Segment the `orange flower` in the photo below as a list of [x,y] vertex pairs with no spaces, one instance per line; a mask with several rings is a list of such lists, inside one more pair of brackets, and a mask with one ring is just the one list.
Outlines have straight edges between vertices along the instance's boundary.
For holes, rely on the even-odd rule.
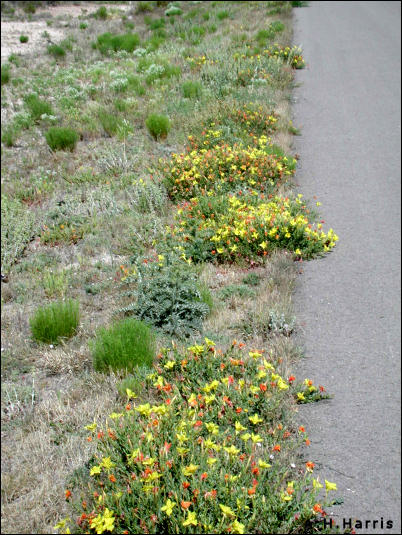
[[196,428],[202,426],[203,422],[201,420],[197,420],[194,425],[193,427]]
[[186,501],[182,500],[181,503],[181,507],[186,510],[187,509],[191,506],[192,502],[188,501]]
[[305,432],[305,430],[304,426],[300,426],[299,429],[300,432]]
[[305,442],[305,443],[308,447],[311,443],[309,439],[306,439]]
[[99,433],[98,431],[97,438],[100,439],[104,437],[104,435],[103,431],[100,431]]
[[256,467],[252,469],[252,474],[257,475],[259,475],[259,469]]
[[112,474],[109,475],[109,480],[113,483],[117,482],[116,481],[116,479],[114,475]]
[[114,440],[117,438],[113,430],[109,429],[108,430],[108,434],[111,439]]
[[291,434],[289,431],[285,431],[283,435],[283,438],[287,438],[292,435]]
[[322,504],[316,503],[313,507],[314,512],[318,513],[322,513],[323,511],[321,505]]
[[320,392],[324,392],[325,390],[324,386],[320,385],[319,384],[319,388]]
[[283,429],[283,426],[280,422],[277,427],[280,431],[281,430]]
[[238,414],[242,412],[244,410],[242,408],[238,407],[236,409],[236,413],[238,413]]
[[294,381],[295,381],[296,377],[293,375],[292,375],[288,378],[288,382],[290,383]]
[[311,472],[312,472],[315,466],[316,465],[312,462],[306,462],[306,469]]
[[65,492],[65,499],[68,500],[71,496],[72,495],[71,491],[67,489]]
[[250,496],[255,494],[256,490],[256,488],[254,487],[250,488],[252,489],[248,489],[248,495]]
[[88,438],[87,436],[87,441],[90,442],[92,442],[92,438],[90,435]]
[[209,475],[205,472],[201,474],[201,480],[205,480],[208,476]]
[[277,445],[274,446],[273,451],[279,451],[277,452],[281,451],[281,446],[277,444]]
[[126,408],[127,412],[129,410],[131,410],[131,404],[127,404],[125,408]]
[[222,363],[220,365],[220,369],[223,370],[224,370],[226,366],[224,365],[226,364]]
[[263,392],[265,392],[267,389],[267,385],[263,383],[262,382],[259,386],[260,390]]
[[182,486],[185,490],[186,489],[190,487],[190,483],[186,481],[185,480],[182,484]]

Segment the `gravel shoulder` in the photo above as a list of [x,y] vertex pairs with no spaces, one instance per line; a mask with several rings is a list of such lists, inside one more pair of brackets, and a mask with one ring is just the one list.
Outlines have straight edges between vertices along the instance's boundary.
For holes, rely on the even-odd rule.
[[[301,44],[308,65],[306,70],[298,73],[297,81],[302,84],[295,91],[294,123],[302,128],[302,136],[297,139],[296,148],[302,158],[296,179],[307,197],[317,196],[322,203],[321,215],[339,236],[338,248],[326,258],[303,264],[303,272],[295,298],[301,342],[307,353],[298,373],[324,385],[335,395],[331,401],[302,407],[300,412],[312,440],[310,458],[318,464],[320,478],[336,482],[345,504],[332,510],[341,528],[344,517],[370,521],[366,529],[358,529],[357,533],[401,533],[400,386],[400,207],[400,26],[401,6],[399,2],[310,2],[310,7],[295,10],[295,44]],[[388,520],[393,522],[393,529],[385,527]]]

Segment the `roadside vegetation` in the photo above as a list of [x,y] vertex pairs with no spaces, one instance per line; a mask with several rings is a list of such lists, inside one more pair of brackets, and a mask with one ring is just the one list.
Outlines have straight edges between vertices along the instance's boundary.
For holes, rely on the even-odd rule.
[[149,2],[97,4],[95,10],[54,18],[36,2],[6,3],[1,16],[7,20],[46,20],[49,27],[62,30],[64,37],[55,44],[44,32],[42,46],[34,49],[32,35],[21,36],[25,52],[2,61],[2,201],[1,205],[2,321],[2,500],[4,532],[13,533],[200,533],[295,533],[330,532],[322,525],[335,483],[318,481],[308,455],[309,435],[297,422],[297,405],[329,397],[324,387],[292,375],[292,366],[301,354],[291,335],[297,326],[292,307],[292,293],[300,262],[332,251],[338,237],[320,218],[316,207],[295,190],[294,179],[298,156],[292,153],[292,137],[299,132],[291,121],[291,95],[295,70],[305,66],[302,50],[292,42],[292,2]]

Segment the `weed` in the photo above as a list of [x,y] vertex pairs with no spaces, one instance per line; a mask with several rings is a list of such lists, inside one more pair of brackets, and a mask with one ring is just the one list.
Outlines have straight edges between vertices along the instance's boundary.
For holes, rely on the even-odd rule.
[[20,256],[28,243],[34,235],[36,226],[34,213],[28,209],[19,201],[8,197],[2,194],[1,201],[1,268],[3,273],[7,273],[11,266]]
[[165,15],[169,17],[173,17],[179,15],[181,15],[183,12],[179,7],[175,6],[172,5],[172,6],[168,8],[165,12]]
[[115,52],[120,51],[125,51],[129,53],[133,52],[140,44],[140,39],[138,34],[130,33],[117,35],[107,32],[106,33],[99,35],[95,44],[95,48],[97,48],[102,54],[106,54],[113,50]]
[[53,151],[60,150],[66,150],[73,151],[79,138],[78,133],[74,130],[69,128],[63,127],[50,127],[45,135],[46,139],[49,146]]
[[54,272],[50,268],[50,270],[45,271],[43,279],[43,286],[47,297],[56,297],[63,298],[66,292],[68,284],[68,280],[65,271]]
[[252,272],[248,274],[242,279],[243,284],[246,284],[250,286],[257,286],[259,285],[261,281],[261,277],[257,274]]
[[57,59],[60,59],[65,57],[66,53],[65,49],[62,46],[54,44],[52,44],[48,46],[48,53],[53,56]]
[[85,22],[81,22],[79,26],[79,29],[84,30],[88,27],[88,24]]
[[4,145],[9,148],[15,146],[18,137],[19,131],[16,127],[9,126],[4,129],[4,130],[1,137],[1,140]]
[[190,80],[185,82],[182,85],[183,96],[186,98],[198,98],[201,96],[202,92],[202,85],[198,82]]
[[155,140],[162,139],[166,138],[170,130],[171,126],[170,120],[167,116],[163,115],[156,114],[152,114],[147,117],[145,123],[148,130],[151,135]]
[[19,39],[20,42],[23,43],[27,43],[29,39],[29,37],[25,35],[21,35]]
[[34,2],[25,2],[23,6],[23,11],[27,14],[34,14],[36,11],[36,7]]
[[[150,371],[148,366],[144,366],[138,365],[135,370],[135,374],[130,374],[125,377],[121,382],[117,384],[117,389],[120,396],[124,399],[128,400],[133,398],[133,395],[138,396],[142,395],[145,389],[147,389],[147,384],[146,377],[149,375]],[[129,393],[130,394],[126,393],[128,388]]]
[[94,14],[94,17],[102,20],[106,20],[108,18],[108,14],[107,9],[105,6],[101,6]]
[[78,302],[70,299],[66,301],[58,301],[46,306],[38,308],[30,320],[30,325],[33,337],[36,341],[55,344],[59,343],[61,338],[70,338],[75,334],[79,324],[79,306]]
[[212,299],[207,295],[206,291],[202,294],[198,285],[195,273],[181,261],[169,256],[162,255],[157,258],[155,262],[149,262],[145,264],[137,263],[135,275],[126,277],[125,285],[130,289],[123,294],[128,297],[134,297],[135,301],[120,310],[121,312],[134,314],[138,318],[149,322],[170,334],[175,334],[179,336],[186,336],[202,329],[202,321],[210,312],[209,305],[203,301],[203,295],[209,303]]
[[225,287],[219,292],[220,296],[225,300],[230,298],[233,296],[237,296],[242,298],[246,298],[253,297],[256,295],[255,291],[248,286],[243,284],[233,284]]
[[229,17],[229,14],[227,10],[222,10],[218,12],[217,11],[216,17],[221,21]]
[[53,115],[53,111],[52,107],[49,103],[45,101],[40,99],[36,94],[33,93],[27,96],[26,96],[24,100],[25,104],[29,111],[31,117],[34,121],[38,121],[42,115],[46,115],[50,116]]
[[121,122],[119,118],[116,114],[107,112],[106,110],[99,110],[99,119],[104,130],[110,137],[112,137],[117,134],[119,126]]
[[10,65],[8,64],[3,64],[5,65],[1,65],[1,85],[3,85],[9,83],[10,79]]
[[97,330],[95,340],[90,343],[90,347],[93,358],[93,363],[95,370],[99,371],[106,372],[111,368],[113,370],[125,370],[132,372],[138,366],[144,366],[151,367],[155,351],[155,335],[148,325],[143,322],[133,318],[128,318],[118,322],[107,328],[101,328]]

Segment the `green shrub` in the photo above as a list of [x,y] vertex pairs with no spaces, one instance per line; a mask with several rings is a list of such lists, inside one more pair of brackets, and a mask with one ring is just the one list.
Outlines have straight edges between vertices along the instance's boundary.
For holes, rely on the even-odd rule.
[[95,48],[97,48],[103,55],[111,51],[116,52],[120,50],[124,50],[129,53],[133,52],[135,48],[137,48],[140,43],[140,39],[138,35],[131,33],[116,35],[106,32],[106,33],[99,35],[95,44]]
[[202,90],[202,86],[199,82],[191,81],[191,80],[183,83],[182,86],[183,96],[186,98],[198,98],[201,96]]
[[248,274],[242,279],[243,284],[246,284],[252,286],[257,286],[260,284],[261,278],[258,274],[252,272]]
[[80,23],[79,28],[82,30],[86,29],[88,26],[89,25],[85,22],[81,22],[83,23]]
[[216,15],[219,20],[223,20],[229,16],[229,14],[227,10],[220,10]]
[[19,39],[21,43],[27,43],[29,39],[29,37],[25,35],[21,35]]
[[150,114],[146,120],[146,125],[150,133],[155,140],[162,139],[166,138],[169,131],[170,131],[171,125],[169,118],[166,115]]
[[35,121],[39,120],[43,114],[49,115],[53,115],[53,110],[51,106],[48,102],[42,100],[35,94],[33,93],[27,96],[26,96],[24,100],[25,104],[29,111],[31,118]]
[[79,138],[79,134],[74,130],[69,128],[61,127],[52,127],[45,133],[46,140],[49,146],[53,151],[58,150],[68,150],[73,151]]
[[106,372],[111,368],[115,370],[123,369],[132,372],[136,366],[146,366],[151,367],[155,351],[155,336],[153,332],[147,324],[134,318],[129,318],[120,321],[108,328],[101,328],[97,331],[95,340],[91,342],[90,346],[93,358],[93,365],[96,370]]
[[77,301],[71,300],[55,302],[47,306],[38,308],[30,320],[30,325],[33,337],[36,341],[47,343],[58,343],[61,338],[71,338],[75,333],[79,324],[79,305]]
[[35,234],[35,217],[33,211],[29,209],[21,202],[15,199],[11,199],[3,194],[1,197],[1,271],[7,273],[9,269],[22,253],[29,242]]
[[153,7],[151,3],[152,2],[143,1],[141,1],[137,3],[136,13],[152,12],[153,11]]
[[171,6],[165,11],[165,15],[168,16],[173,16],[180,15],[183,13],[182,11],[179,7],[175,6]]
[[57,59],[62,58],[66,55],[66,51],[65,50],[62,46],[54,44],[48,46],[48,53],[52,55]]
[[106,20],[108,16],[107,8],[105,6],[101,6],[94,14],[94,17],[102,20]]
[[2,134],[1,140],[4,145],[9,148],[15,145],[19,131],[15,128],[12,126],[8,126],[10,127],[5,128]]
[[9,64],[5,64],[1,66],[1,85],[7,84],[10,80],[10,66]]
[[99,119],[104,130],[111,138],[116,135],[119,126],[121,122],[119,118],[116,114],[110,113],[102,109],[99,113]]
[[34,14],[36,11],[36,7],[34,3],[32,2],[25,2],[24,6],[23,7],[23,11],[28,14]]
[[121,309],[121,312],[134,314],[138,318],[154,325],[171,335],[186,336],[202,329],[202,320],[210,313],[210,306],[206,301],[211,303],[211,297],[207,295],[205,288],[201,291],[196,275],[183,261],[174,258],[170,260],[168,256],[168,264],[163,262],[148,264],[142,264],[138,262],[136,276],[128,277],[125,282],[129,289],[124,295],[136,298],[132,303]]
[[165,25],[165,19],[162,18],[154,19],[148,16],[144,16],[144,21],[151,30],[155,30],[163,28]]

